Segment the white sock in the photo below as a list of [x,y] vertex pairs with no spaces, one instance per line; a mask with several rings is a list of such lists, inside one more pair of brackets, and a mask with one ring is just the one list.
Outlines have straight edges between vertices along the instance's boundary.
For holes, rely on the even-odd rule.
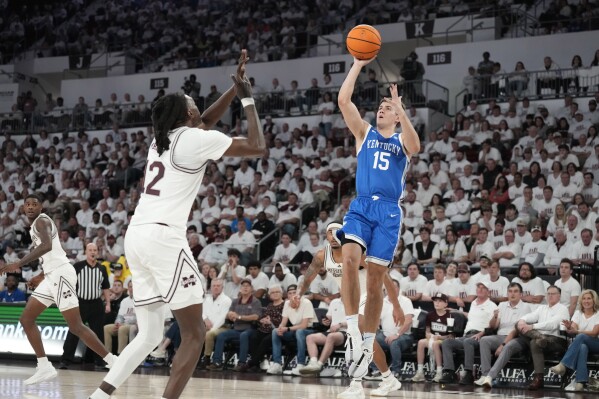
[[423,371],[424,365],[422,364],[418,364],[417,367],[417,372],[419,373],[423,373]]
[[317,363],[321,368],[323,366],[323,362],[322,362],[318,360]]
[[319,360],[315,357],[311,357],[310,360],[310,362],[316,362]]
[[390,370],[389,368],[386,372],[381,373],[383,379],[386,379],[393,375],[392,374]]
[[103,359],[108,365],[112,365],[115,360],[115,356],[111,353],[108,353]]
[[164,303],[155,303],[150,305],[136,307],[136,313],[139,330],[138,334],[125,348],[121,354],[116,360],[107,375],[105,376],[104,381],[116,388],[120,387],[125,381],[146,357],[161,341],[163,337],[163,328],[164,322],[163,313]]
[[368,351],[373,351],[373,346],[375,338],[375,333],[364,333],[363,336],[364,341],[363,342],[363,348],[370,350]]
[[90,395],[89,399],[110,399],[110,395],[104,392],[100,389],[98,388],[95,392]]
[[442,373],[443,368],[441,367],[437,367],[436,370],[437,373]]
[[361,383],[362,382],[362,378],[353,378],[353,381]]
[[40,357],[42,358],[38,358],[37,361],[38,366],[46,366],[50,363],[47,357]]
[[354,315],[346,316],[346,320],[348,328],[347,329],[348,333],[351,335],[359,334],[359,318],[357,314]]

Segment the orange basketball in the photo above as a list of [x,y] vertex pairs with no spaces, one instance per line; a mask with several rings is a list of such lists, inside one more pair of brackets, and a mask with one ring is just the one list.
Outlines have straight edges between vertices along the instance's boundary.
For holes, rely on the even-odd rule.
[[351,54],[358,59],[363,60],[371,59],[379,52],[381,45],[381,37],[378,31],[373,26],[362,24],[364,25],[359,25],[353,28],[349,33],[346,40],[346,45],[349,52]]

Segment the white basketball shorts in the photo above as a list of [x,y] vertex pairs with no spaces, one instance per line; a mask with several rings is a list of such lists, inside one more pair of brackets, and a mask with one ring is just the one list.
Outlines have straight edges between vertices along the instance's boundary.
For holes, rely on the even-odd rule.
[[134,301],[137,307],[158,302],[167,303],[172,310],[180,309],[192,305],[202,303],[204,292],[200,278],[200,273],[189,247],[184,231],[168,226],[156,224],[130,226],[127,230],[125,241],[125,254],[128,265],[131,271],[134,291]]
[[62,312],[79,306],[76,289],[77,281],[77,276],[75,270],[71,264],[68,263],[47,273],[44,273],[44,279],[37,287],[31,295],[47,307],[55,303],[59,310]]

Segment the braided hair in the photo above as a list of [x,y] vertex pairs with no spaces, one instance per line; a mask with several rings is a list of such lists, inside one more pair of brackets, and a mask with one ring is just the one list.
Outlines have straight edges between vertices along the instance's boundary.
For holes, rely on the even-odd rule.
[[168,135],[171,130],[184,125],[188,118],[188,106],[186,97],[182,94],[178,93],[173,93],[161,97],[156,101],[152,108],[152,120],[158,154],[161,155],[165,151],[169,149],[170,142]]

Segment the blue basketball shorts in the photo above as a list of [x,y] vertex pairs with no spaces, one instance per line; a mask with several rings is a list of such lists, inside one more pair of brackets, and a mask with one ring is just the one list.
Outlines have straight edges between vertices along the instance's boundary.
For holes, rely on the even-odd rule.
[[350,241],[358,243],[365,249],[367,262],[378,264],[387,267],[391,265],[401,234],[402,211],[397,200],[380,198],[374,199],[370,197],[358,197],[352,201],[343,221],[343,227],[337,231],[337,237],[344,243]]

